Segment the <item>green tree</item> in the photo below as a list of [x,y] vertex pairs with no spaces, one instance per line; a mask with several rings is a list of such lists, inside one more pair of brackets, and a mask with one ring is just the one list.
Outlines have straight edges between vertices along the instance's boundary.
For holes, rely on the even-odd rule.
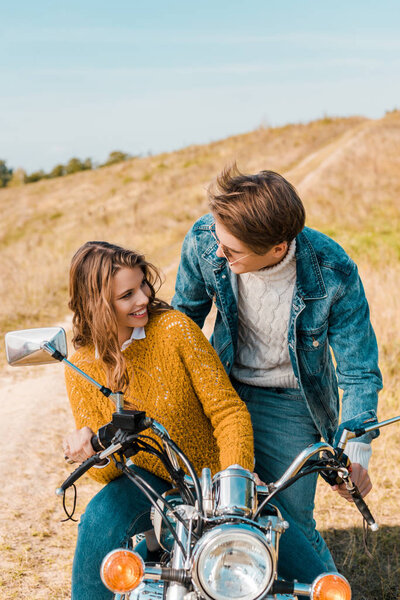
[[86,158],[84,162],[83,161],[84,170],[89,170],[93,169],[93,164],[91,158]]
[[0,161],[0,187],[6,187],[11,179],[12,178],[13,170],[7,167],[6,162],[7,161],[1,160]]
[[68,174],[72,174],[83,170],[83,165],[81,160],[75,157],[72,157],[68,162],[65,167],[65,172],[68,176]]
[[72,174],[80,171],[93,169],[92,168],[92,162],[90,158],[88,158],[84,161],[82,161],[78,158],[74,157],[69,160],[69,161],[65,167],[65,172],[68,176],[68,174]]
[[48,175],[49,178],[55,178],[64,176],[66,173],[66,169],[64,165],[60,164],[58,164],[52,169]]
[[128,160],[129,159],[133,157],[129,154],[121,151],[111,151],[105,163],[101,164],[100,167],[107,166]]
[[31,183],[36,182],[47,177],[46,173],[42,170],[38,170],[40,171],[33,172],[29,175],[26,175],[25,182],[27,183]]

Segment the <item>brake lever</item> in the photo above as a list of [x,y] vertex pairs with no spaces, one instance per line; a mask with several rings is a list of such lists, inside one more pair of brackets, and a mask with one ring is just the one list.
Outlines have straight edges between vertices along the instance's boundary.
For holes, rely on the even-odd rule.
[[351,462],[347,455],[341,450],[336,449],[337,453],[336,459],[341,467],[337,470],[329,470],[329,466],[327,467],[327,471],[320,473],[323,478],[330,486],[345,484],[347,490],[350,494],[357,508],[372,531],[377,531],[379,527],[375,520],[366,503],[362,497],[356,485],[350,478],[351,468]]
[[113,443],[109,447],[87,459],[77,467],[61,485],[56,491],[56,495],[63,496],[65,491],[93,466],[99,465],[112,454],[118,451],[121,447],[121,443]]
[[57,495],[63,496],[66,490],[74,483],[85,473],[92,467],[99,464],[102,460],[99,454],[96,454],[91,457],[87,459],[76,468],[67,478],[56,491]]
[[[379,527],[370,511],[368,506],[362,496],[358,488],[354,482],[350,478],[348,473],[343,479],[347,490],[350,494],[357,508],[372,531],[377,531]],[[348,472],[346,468],[347,474]]]

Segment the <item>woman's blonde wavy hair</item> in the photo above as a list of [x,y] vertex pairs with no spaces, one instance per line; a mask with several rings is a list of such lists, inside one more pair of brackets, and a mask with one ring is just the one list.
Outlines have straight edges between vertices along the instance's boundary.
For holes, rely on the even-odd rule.
[[150,314],[158,313],[172,308],[167,304],[155,296],[162,282],[160,274],[156,267],[147,261],[142,254],[102,241],[90,241],[81,246],[71,260],[69,288],[70,296],[69,307],[73,313],[73,344],[75,349],[92,344],[106,367],[107,385],[114,391],[125,391],[129,384],[125,360],[119,346],[117,322],[112,303],[112,278],[119,269],[126,267],[131,268],[140,267],[150,290],[148,310]]

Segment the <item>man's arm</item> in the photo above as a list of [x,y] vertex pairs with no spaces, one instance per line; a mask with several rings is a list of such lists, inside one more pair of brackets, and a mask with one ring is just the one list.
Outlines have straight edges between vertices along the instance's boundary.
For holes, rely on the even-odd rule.
[[178,270],[175,289],[175,294],[171,303],[174,308],[186,314],[201,328],[207,316],[211,309],[212,301],[207,293],[206,287],[200,267],[200,260],[194,228],[192,228],[185,237],[182,247],[180,264]]
[[[375,335],[370,320],[369,309],[362,283],[357,268],[354,264],[348,280],[338,293],[337,299],[332,306],[328,333],[329,341],[334,353],[337,365],[337,374],[339,387],[343,390],[342,409],[342,427],[347,425],[351,428],[351,420],[359,426],[365,420],[373,420],[376,415],[378,392],[382,387],[382,379],[378,364],[378,350]],[[375,432],[363,436],[356,441],[347,443],[346,452],[354,465],[352,478],[361,491],[362,495],[366,495],[372,487],[368,474],[368,464],[371,453],[370,442],[379,432]],[[347,497],[345,490],[338,490],[341,494]]]
[[[378,391],[382,388],[382,379],[378,364],[378,351],[376,339],[370,320],[369,309],[360,277],[356,265],[353,264],[352,270],[347,280],[338,291],[337,297],[332,306],[329,321],[328,337],[337,363],[336,369],[339,387],[343,390],[342,409],[342,424],[367,411],[377,412]],[[376,436],[376,432],[358,439],[363,442],[368,443]]]

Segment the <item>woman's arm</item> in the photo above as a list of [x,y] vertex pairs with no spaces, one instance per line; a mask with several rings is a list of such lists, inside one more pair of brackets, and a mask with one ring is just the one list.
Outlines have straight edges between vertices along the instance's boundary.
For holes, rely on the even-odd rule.
[[[70,368],[66,366],[65,374],[66,387],[77,429],[81,430],[86,427],[96,433],[100,427],[108,423],[111,419],[114,408],[112,401],[105,397],[91,384]],[[121,474],[116,468],[114,464],[110,463],[107,467],[101,469],[97,468],[92,468],[87,472],[93,479],[101,483],[107,483]],[[71,440],[82,439],[82,443],[86,445],[86,436],[80,436],[75,432],[71,432]],[[86,366],[79,365],[88,374],[95,379],[99,380],[99,373],[88,372]],[[79,454],[80,450],[74,444],[74,452]]]
[[187,315],[178,314],[183,323],[173,334],[175,339],[174,344],[178,343],[180,356],[191,379],[193,387],[203,407],[205,413],[212,423],[216,440],[219,448],[221,468],[224,469],[233,464],[239,464],[252,472],[254,465],[253,433],[250,415],[244,403],[236,393],[216,353],[197,325]]

